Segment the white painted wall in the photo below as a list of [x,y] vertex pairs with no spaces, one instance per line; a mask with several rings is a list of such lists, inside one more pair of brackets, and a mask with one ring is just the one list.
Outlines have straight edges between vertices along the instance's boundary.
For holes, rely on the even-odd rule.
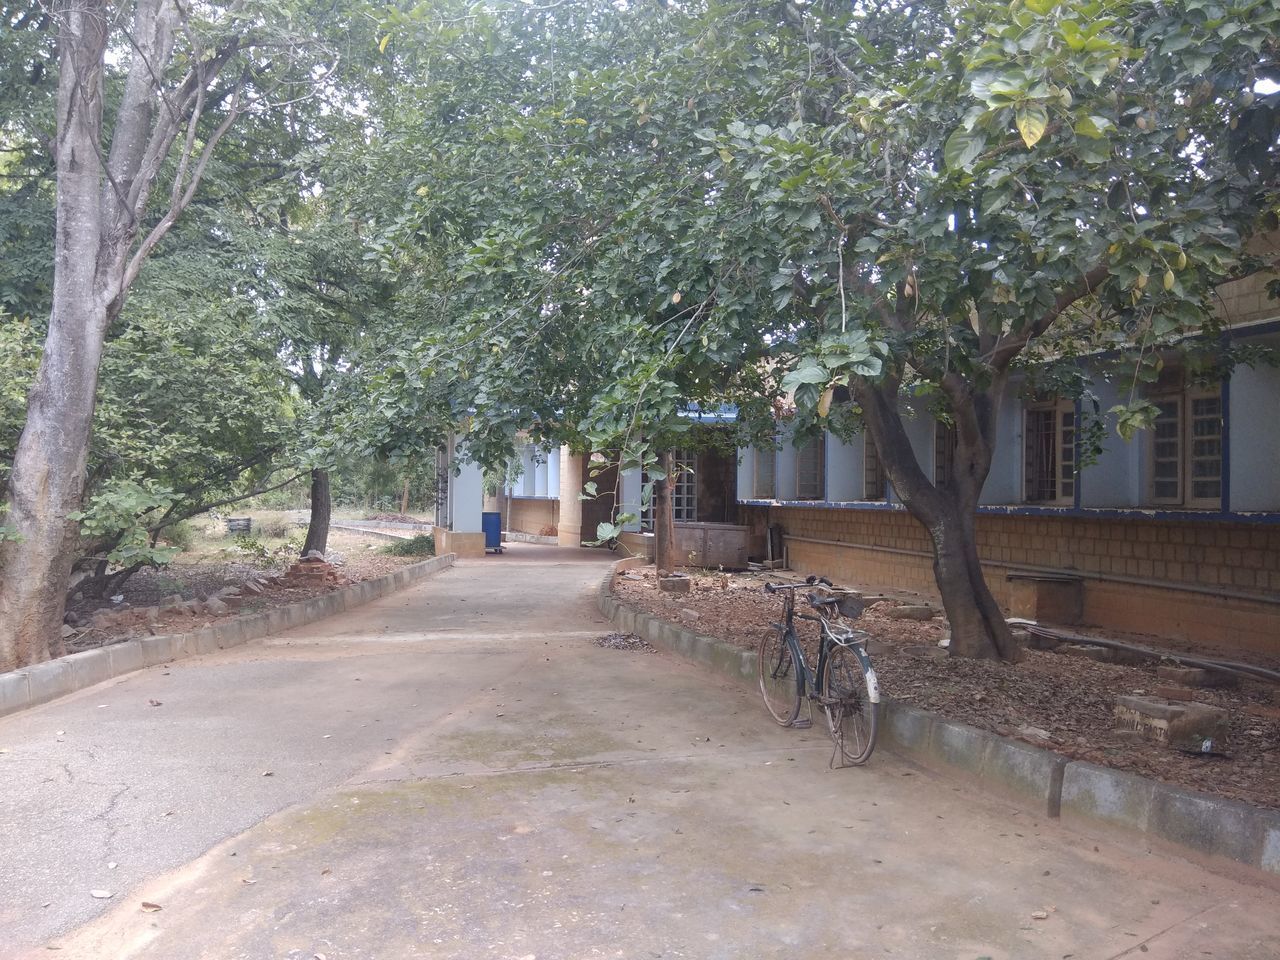
[[[902,400],[900,404],[904,428],[915,457],[927,477],[932,481],[933,477],[935,419],[925,411],[925,404],[912,400]],[[901,502],[889,482],[889,500],[893,502]]]
[[1116,431],[1116,418],[1105,413],[1109,408],[1129,400],[1129,388],[1097,379],[1092,388],[1098,399],[1099,407],[1105,419],[1105,437],[1103,441],[1103,450],[1096,463],[1081,470],[1081,506],[1096,508],[1125,508],[1142,506],[1144,500],[1145,470],[1144,451],[1149,440],[1146,432],[1139,432],[1132,441],[1125,441]]
[[1022,500],[1022,407],[1015,387],[1008,386],[1000,404],[997,416],[997,439],[990,470],[979,499],[980,504],[1000,505],[1015,504]]

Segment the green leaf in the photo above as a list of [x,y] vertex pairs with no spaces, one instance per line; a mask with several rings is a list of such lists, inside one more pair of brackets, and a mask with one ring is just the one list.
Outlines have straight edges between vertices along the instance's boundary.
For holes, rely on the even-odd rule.
[[978,131],[957,129],[948,138],[944,147],[944,162],[950,171],[968,171],[973,163],[982,153],[986,143],[985,136]]
[[1028,149],[1032,148],[1042,139],[1048,124],[1048,112],[1042,104],[1028,104],[1018,109],[1016,116],[1016,125]]
[[782,385],[783,391],[793,392],[800,386],[806,384],[824,384],[828,382],[831,375],[827,368],[814,360],[809,359],[804,361],[800,367],[790,372],[783,378]]
[[1076,122],[1073,128],[1076,134],[1092,139],[1099,139],[1104,138],[1108,135],[1108,131],[1114,127],[1113,123],[1105,117],[1092,115],[1082,117]]

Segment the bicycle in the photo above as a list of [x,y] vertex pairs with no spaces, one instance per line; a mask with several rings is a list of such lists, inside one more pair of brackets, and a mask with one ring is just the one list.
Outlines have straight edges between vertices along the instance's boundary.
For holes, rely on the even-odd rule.
[[[810,701],[810,723],[814,701],[823,709],[835,747],[833,766],[838,756],[842,765],[864,765],[870,757],[876,741],[880,695],[877,678],[866,649],[867,634],[834,621],[859,618],[866,606],[861,596],[851,592],[834,592],[831,581],[823,577],[809,576],[804,584],[765,584],[766,593],[781,593],[785,616],[761,640],[758,653],[758,675],[761,694],[769,713],[781,727],[796,726],[804,697]],[[811,669],[801,646],[794,622],[796,618],[817,622],[820,636],[816,666]],[[817,615],[795,613],[796,591],[814,588],[805,599]]]

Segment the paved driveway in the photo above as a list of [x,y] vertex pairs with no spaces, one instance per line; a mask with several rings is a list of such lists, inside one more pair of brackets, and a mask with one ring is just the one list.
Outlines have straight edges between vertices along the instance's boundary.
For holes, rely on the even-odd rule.
[[804,956],[941,959],[1280,957],[1280,896],[1122,842],[1073,834],[879,753],[864,770],[829,770],[830,746],[819,730],[785,732],[768,722],[754,697],[667,656],[600,649],[589,642],[607,629],[591,603],[607,555],[517,544],[504,556],[466,562],[416,588],[268,641],[131,675],[0,722],[0,957],[347,960],[351,958],[794,958]]

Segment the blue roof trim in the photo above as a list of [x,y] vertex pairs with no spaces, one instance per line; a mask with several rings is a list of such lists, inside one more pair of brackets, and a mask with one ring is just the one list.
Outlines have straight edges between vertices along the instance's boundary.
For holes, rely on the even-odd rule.
[[[978,515],[1087,519],[1127,519],[1186,522],[1224,522],[1258,524],[1280,524],[1280,512],[1261,511],[1246,512],[1200,510],[1178,510],[1139,508],[1086,508],[1025,505],[979,505]],[[745,506],[799,508],[833,510],[844,509],[907,512],[901,503],[881,501],[817,501],[738,499],[738,503]]]

